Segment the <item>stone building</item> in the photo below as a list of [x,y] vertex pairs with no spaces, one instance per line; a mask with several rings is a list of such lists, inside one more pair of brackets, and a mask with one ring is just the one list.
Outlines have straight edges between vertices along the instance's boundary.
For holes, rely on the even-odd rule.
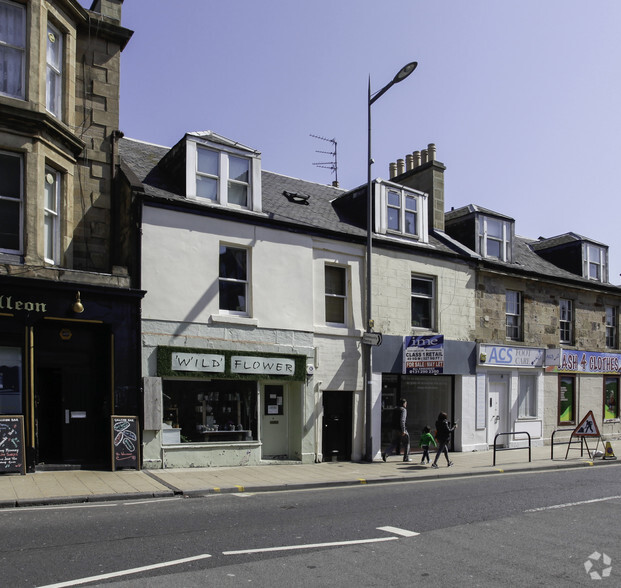
[[87,11],[76,0],[0,0],[0,190],[0,413],[23,416],[28,467],[110,466],[111,444],[110,417],[114,414],[140,414],[137,325],[141,293],[132,289],[123,237],[128,227],[113,193],[113,180],[118,162],[120,54],[133,33],[120,25],[122,0],[95,0]]

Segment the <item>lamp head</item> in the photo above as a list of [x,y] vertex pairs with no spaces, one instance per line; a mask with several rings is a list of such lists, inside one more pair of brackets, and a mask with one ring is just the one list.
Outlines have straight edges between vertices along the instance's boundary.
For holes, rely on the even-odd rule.
[[393,83],[398,83],[402,81],[410,75],[416,68],[418,64],[416,61],[409,63],[403,67],[401,69],[395,76],[393,79]]
[[84,311],[84,307],[81,301],[80,294],[79,290],[76,295],[76,299],[72,307],[73,311],[78,314],[83,312]]

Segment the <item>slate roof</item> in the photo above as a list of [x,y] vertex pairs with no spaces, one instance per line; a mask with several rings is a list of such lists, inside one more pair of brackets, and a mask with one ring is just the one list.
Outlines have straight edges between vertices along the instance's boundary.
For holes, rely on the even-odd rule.
[[[243,218],[245,222],[258,222],[261,218],[274,223],[289,225],[290,230],[313,231],[333,234],[335,238],[353,239],[362,242],[366,237],[366,228],[350,219],[335,204],[339,197],[356,191],[349,191],[331,186],[302,180],[263,170],[262,175],[262,213],[236,209],[229,209],[187,199],[175,178],[171,178],[158,164],[171,148],[124,138],[119,141],[119,150],[122,162],[121,169],[136,190],[142,191],[147,199],[192,207],[197,211]],[[402,246],[427,253],[433,252],[455,256],[457,248],[434,235],[430,235],[428,244],[374,235],[374,244],[384,240],[387,246]],[[356,201],[356,206],[366,209],[366,196]]]
[[[123,137],[119,142],[122,170],[136,191],[143,192],[147,200],[178,205],[198,213],[220,215],[237,218],[243,222],[269,222],[289,230],[322,233],[335,238],[363,242],[366,238],[366,227],[357,219],[366,218],[366,184],[349,191],[262,170],[262,213],[256,213],[251,211],[226,208],[189,200],[184,195],[177,178],[170,177],[157,163],[172,149]],[[374,235],[374,245],[404,249],[411,253],[449,256],[477,262],[479,266],[502,272],[511,272],[559,280],[593,288],[615,289],[617,294],[621,293],[620,287],[593,281],[559,268],[536,253],[543,244],[548,247],[557,239],[561,242],[578,239],[596,242],[573,233],[545,240],[531,239],[515,235],[513,243],[513,259],[511,263],[482,257],[442,231],[430,230],[429,244],[388,236]],[[507,219],[513,222],[512,218],[473,204],[446,213],[446,219],[453,219],[477,212]]]

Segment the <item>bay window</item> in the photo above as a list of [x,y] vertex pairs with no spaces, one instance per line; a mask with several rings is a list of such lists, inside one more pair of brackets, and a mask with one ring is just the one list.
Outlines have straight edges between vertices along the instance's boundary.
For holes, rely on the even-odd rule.
[[49,112],[58,118],[62,117],[62,79],[63,41],[62,34],[53,26],[48,23],[47,34],[47,45],[46,58],[47,62],[46,73],[46,107]]
[[26,40],[26,9],[24,5],[4,0],[0,0],[0,94],[15,98],[24,99],[25,95],[25,82]]
[[23,161],[20,155],[0,151],[0,252],[11,253],[21,253],[22,241],[22,213],[23,191]]
[[59,218],[60,200],[61,178],[60,173],[46,166],[45,174],[44,223],[44,258],[46,262],[53,264],[58,264],[60,259],[60,228]]

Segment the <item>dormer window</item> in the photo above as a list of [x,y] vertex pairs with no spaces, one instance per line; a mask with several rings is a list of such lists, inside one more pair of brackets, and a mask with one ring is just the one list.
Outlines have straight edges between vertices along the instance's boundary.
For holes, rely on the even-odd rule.
[[588,243],[583,243],[583,257],[584,277],[601,282],[607,281],[608,270],[607,265],[607,252],[605,248]]
[[261,210],[260,156],[256,151],[243,147],[238,144],[210,133],[209,137],[212,141],[200,141],[191,135],[187,137],[186,152],[186,192],[188,197],[231,208],[249,209],[257,212]]
[[376,229],[378,233],[401,235],[427,242],[427,194],[381,180],[377,180],[375,184],[375,195],[379,197],[379,213],[376,217]]
[[497,259],[503,261],[511,261],[511,237],[512,235],[511,224],[507,221],[485,216],[480,216],[478,224],[478,244],[479,252],[483,257]]

